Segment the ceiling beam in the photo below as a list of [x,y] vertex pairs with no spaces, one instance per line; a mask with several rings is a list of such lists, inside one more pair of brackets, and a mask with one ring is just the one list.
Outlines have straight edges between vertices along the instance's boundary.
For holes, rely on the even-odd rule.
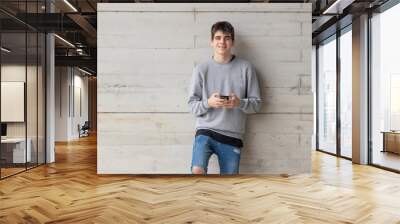
[[97,62],[96,58],[89,56],[55,56],[55,65],[58,66],[80,66],[87,67],[96,72]]
[[342,14],[345,8],[346,8],[354,2],[356,1],[354,0],[337,0],[331,3],[327,8],[323,10],[322,14],[326,15],[333,14]]
[[83,29],[90,37],[96,39],[97,37],[97,33],[96,28],[95,28],[88,22],[86,18],[85,18],[80,14],[70,13],[72,14],[67,14],[67,16]]

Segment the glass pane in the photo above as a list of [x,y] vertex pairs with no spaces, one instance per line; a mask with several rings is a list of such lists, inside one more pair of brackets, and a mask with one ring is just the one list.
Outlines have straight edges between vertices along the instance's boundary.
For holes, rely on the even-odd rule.
[[31,152],[26,150],[26,134],[25,111],[26,72],[26,35],[24,32],[14,33],[3,33],[1,35],[1,46],[3,50],[1,50],[1,119],[2,125],[1,156],[2,178],[24,170],[25,170],[26,160],[30,158],[29,153]]
[[341,112],[340,116],[341,122],[341,155],[351,158],[352,156],[352,32],[350,31],[340,36],[340,62],[341,66],[340,79],[340,108]]
[[38,110],[37,105],[37,90],[38,92],[37,83],[38,76],[37,78],[38,69],[37,65],[38,61],[38,48],[37,50],[38,42],[37,32],[28,32],[27,35],[28,51],[27,60],[27,124],[27,141],[29,145],[28,149],[30,148],[31,153],[27,155],[31,156],[30,157],[27,164],[28,168],[33,167],[37,165],[37,159],[38,155],[37,150],[38,150],[37,135],[38,130],[37,119],[38,114],[37,111]]
[[45,35],[40,33],[38,37],[39,38],[38,53],[38,163],[41,164],[45,163],[45,62],[46,58],[45,49]]
[[323,45],[318,48],[318,63],[319,67],[318,72],[318,116],[318,148],[321,150],[336,154],[336,43],[335,39]]
[[400,34],[398,31],[398,21],[400,21],[400,3],[392,8],[380,14],[375,15],[372,19],[372,78],[371,82],[372,88],[372,144],[372,163],[393,169],[400,170],[400,77],[400,66],[398,54],[400,51]]

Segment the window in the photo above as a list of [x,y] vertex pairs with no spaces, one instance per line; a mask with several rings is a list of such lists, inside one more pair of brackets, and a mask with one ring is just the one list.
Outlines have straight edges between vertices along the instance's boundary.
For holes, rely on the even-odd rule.
[[400,65],[399,61],[400,43],[400,34],[398,31],[398,23],[400,20],[400,3],[382,13],[374,15],[371,20],[372,57],[371,86],[371,115],[372,159],[373,164],[397,170],[400,170],[400,99]]
[[336,153],[336,41],[335,36],[325,43],[319,46],[318,51],[318,93],[318,136],[318,149],[324,151],[332,153]]
[[351,26],[342,32],[344,33],[340,37],[340,123],[340,144],[341,142],[340,150],[340,154],[345,157],[352,158],[352,37]]

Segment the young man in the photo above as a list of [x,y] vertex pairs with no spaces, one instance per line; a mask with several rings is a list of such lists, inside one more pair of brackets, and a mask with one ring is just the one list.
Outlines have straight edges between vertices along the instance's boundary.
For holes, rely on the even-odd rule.
[[188,102],[191,112],[197,117],[196,126],[196,134],[193,148],[192,163],[191,170],[193,174],[206,174],[210,156],[214,153],[218,156],[219,165],[221,174],[237,174],[239,171],[239,165],[241,150],[243,146],[243,137],[245,130],[246,114],[257,113],[260,109],[261,105],[260,90],[258,80],[254,69],[249,62],[236,57],[231,52],[235,39],[233,26],[229,23],[224,21],[215,23],[211,29],[211,45],[214,50],[213,58],[204,63],[200,64],[194,68],[193,73]]

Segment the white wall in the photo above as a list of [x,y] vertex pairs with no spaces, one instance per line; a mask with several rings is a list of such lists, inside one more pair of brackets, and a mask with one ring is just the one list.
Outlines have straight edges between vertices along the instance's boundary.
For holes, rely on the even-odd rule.
[[[209,44],[210,38],[210,28],[213,23],[223,20],[230,21],[236,29],[235,52],[238,56],[249,60],[255,67],[261,82],[262,92],[265,103],[260,113],[249,117],[246,138],[240,167],[241,173],[296,173],[309,172],[311,168],[311,138],[313,127],[313,96],[311,90],[311,4],[270,4],[262,3],[240,4],[136,4],[98,4],[98,173],[130,173],[134,174],[157,173],[189,173],[194,132],[194,115],[188,114],[187,98],[189,84],[193,67],[197,64],[210,58],[212,54]],[[215,157],[210,163],[209,172],[215,173],[219,172]]]
[[[37,117],[36,110],[38,105],[37,104],[36,86],[37,82],[36,77],[36,66],[27,66],[19,64],[4,64],[1,68],[1,81],[8,82],[24,82],[26,85],[26,77],[28,78],[27,97],[27,112],[28,138],[32,135],[37,136]],[[7,122],[7,133],[8,137],[25,137],[25,131],[26,122]],[[3,110],[8,110],[8,108],[0,108]],[[1,97],[6,97],[5,95]],[[24,108],[21,109],[24,110]]]
[[[30,146],[31,150],[32,161],[36,162],[36,158],[39,158],[39,163],[44,163],[44,133],[45,135],[44,126],[45,123],[44,118],[44,81],[43,82],[44,75],[41,66],[34,66],[30,65],[26,66],[20,63],[4,63],[1,67],[1,82],[24,82],[26,86],[26,108],[24,101],[21,111],[24,115],[26,111],[26,121],[18,122],[7,122],[7,137],[12,138],[19,138],[27,136],[31,144]],[[9,113],[19,113],[16,111],[6,111],[14,109],[3,107],[0,109]],[[7,96],[2,95],[2,98],[7,98]],[[40,155],[37,157],[37,152]]]
[[[32,71],[34,67],[30,66],[26,67],[25,64],[5,64],[1,66],[1,81],[4,82],[22,82],[26,83],[26,71]],[[24,137],[25,135],[25,123],[23,122],[11,122],[7,124],[7,133],[8,137]],[[1,110],[8,110],[8,108],[1,108]],[[32,72],[28,72],[29,75]],[[5,97],[7,96],[1,96],[3,97],[1,98]],[[22,108],[23,110],[26,108]]]
[[[56,122],[55,133],[55,141],[67,141],[79,138],[78,128],[78,124],[83,125],[84,122],[88,120],[88,78],[81,72],[75,68],[69,67],[56,67],[55,87],[55,118]],[[81,105],[81,112],[80,114],[79,105]]]

